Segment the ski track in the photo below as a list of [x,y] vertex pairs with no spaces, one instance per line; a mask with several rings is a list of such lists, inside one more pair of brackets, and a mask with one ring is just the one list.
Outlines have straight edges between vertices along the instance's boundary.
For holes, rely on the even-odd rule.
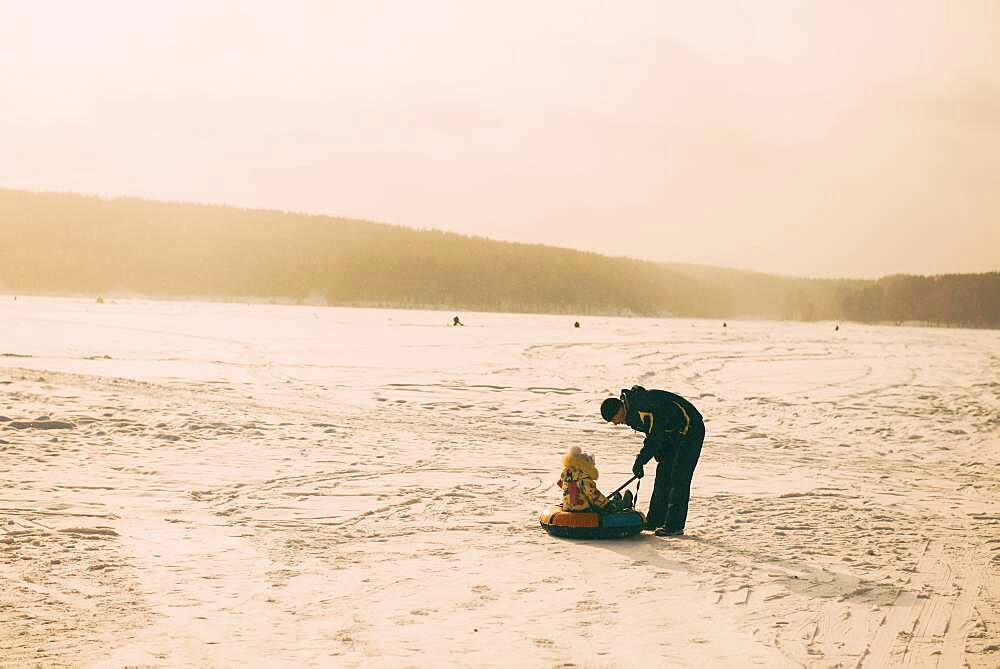
[[[497,665],[620,665],[656,656],[665,664],[883,667],[1000,666],[1000,418],[1000,343],[995,333],[844,326],[731,322],[727,332],[708,322],[594,319],[575,332],[554,332],[561,318],[488,315],[494,328],[420,328],[411,340],[380,330],[387,312],[226,308],[230,334],[199,334],[183,314],[202,319],[217,306],[138,304],[98,313],[75,302],[69,316],[53,300],[37,316],[38,327],[74,327],[73,350],[36,350],[27,338],[0,341],[0,483],[0,663],[62,665],[180,664]],[[559,500],[555,486],[561,453],[573,443],[596,454],[605,492],[627,478],[640,438],[594,419],[600,398],[636,382],[693,397],[707,418],[708,436],[694,484],[687,537],[609,542],[556,540],[538,529],[537,511]],[[264,338],[242,333],[282,313],[306,322],[335,317],[365,335],[348,354],[331,350],[313,366],[273,343],[292,333],[307,351],[329,333],[290,329]],[[393,323],[442,320],[439,314],[392,312]],[[112,335],[123,337],[122,349],[101,348]],[[651,475],[642,482],[642,503],[653,489]],[[198,369],[176,376],[178,359]],[[401,346],[391,365],[381,355]],[[367,342],[383,336],[383,351]]]

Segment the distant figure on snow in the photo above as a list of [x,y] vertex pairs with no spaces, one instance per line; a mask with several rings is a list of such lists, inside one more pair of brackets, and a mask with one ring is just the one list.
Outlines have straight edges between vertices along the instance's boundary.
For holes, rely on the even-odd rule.
[[724,321],[722,326],[724,329],[727,328],[727,323]]
[[647,516],[647,529],[655,528],[656,536],[683,535],[685,527],[692,479],[704,441],[705,429],[702,415],[690,402],[678,395],[665,391],[653,389],[649,390],[637,385],[629,389],[623,389],[619,398],[609,397],[601,403],[601,416],[607,421],[617,425],[623,423],[647,436],[633,466],[633,474],[640,479],[644,476],[644,465],[652,458],[657,459],[656,477]]
[[602,509],[608,504],[608,500],[598,489],[595,482],[599,476],[593,456],[582,452],[580,446],[574,446],[564,456],[562,461],[563,467],[558,484],[563,492],[562,511],[594,511]]
[[458,315],[454,316],[452,325],[455,326],[464,326],[464,325],[460,320]]
[[574,328],[580,328],[580,324],[579,321],[575,321],[574,324]]
[[839,325],[838,323],[835,327],[835,332],[838,331],[839,331]]

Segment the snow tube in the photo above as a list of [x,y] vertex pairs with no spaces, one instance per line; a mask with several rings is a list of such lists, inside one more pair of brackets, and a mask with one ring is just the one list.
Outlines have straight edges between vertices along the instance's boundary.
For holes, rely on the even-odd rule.
[[622,538],[639,534],[644,526],[644,517],[642,513],[632,510],[603,514],[591,512],[566,512],[557,507],[540,514],[539,520],[541,525],[550,535],[568,538],[589,539]]

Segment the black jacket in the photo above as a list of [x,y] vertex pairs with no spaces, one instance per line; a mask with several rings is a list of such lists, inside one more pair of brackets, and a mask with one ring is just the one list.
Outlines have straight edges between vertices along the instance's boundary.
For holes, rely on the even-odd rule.
[[637,459],[643,464],[655,457],[658,461],[665,456],[669,448],[681,445],[688,434],[703,427],[703,418],[699,411],[689,401],[678,395],[662,390],[649,390],[637,385],[629,389],[623,389],[620,397],[626,408],[625,423],[637,431],[647,435]]

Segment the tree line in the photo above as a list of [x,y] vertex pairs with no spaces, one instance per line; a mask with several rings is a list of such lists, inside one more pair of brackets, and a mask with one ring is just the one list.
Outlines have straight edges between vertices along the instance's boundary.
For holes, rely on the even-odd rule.
[[793,278],[708,267],[656,263],[540,245],[502,242],[456,234],[331,217],[229,207],[4,190],[0,190],[0,291],[84,295],[140,294],[154,297],[265,298],[348,306],[381,306],[523,312],[816,320],[905,321],[986,327],[1000,326],[1000,273],[933,276],[890,276],[875,280]]

